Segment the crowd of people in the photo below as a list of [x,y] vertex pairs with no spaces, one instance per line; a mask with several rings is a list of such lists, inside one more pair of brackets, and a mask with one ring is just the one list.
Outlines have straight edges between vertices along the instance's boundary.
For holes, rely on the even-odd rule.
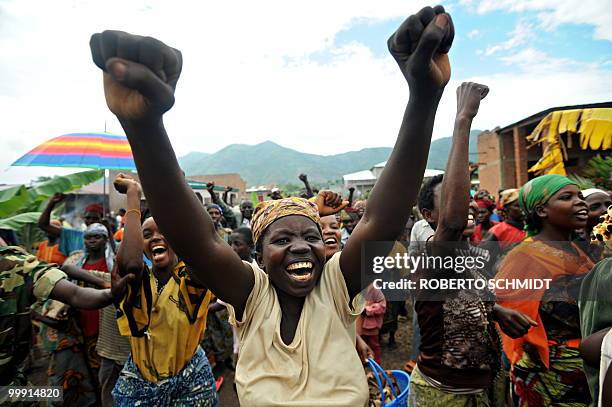
[[[455,34],[452,20],[442,7],[427,7],[407,19],[387,42],[409,86],[410,95],[393,152],[367,199],[354,200],[354,189],[344,200],[340,193],[312,188],[305,173],[299,176],[305,187],[302,196],[285,196],[277,189],[265,202],[244,201],[234,207],[227,200],[228,187],[220,197],[208,183],[209,203],[189,187],[175,157],[161,117],[174,104],[174,91],[183,65],[180,52],[155,39],[110,30],[92,36],[90,44],[94,63],[103,71],[106,102],[121,123],[130,142],[140,181],[120,173],[113,185],[127,202],[115,223],[109,222],[100,205],[87,205],[83,214],[85,230],[70,228],[53,218],[54,209],[65,198],[60,192],[50,199],[37,224],[47,237],[34,254],[0,240],[0,386],[25,386],[29,382],[22,368],[35,337],[49,354],[47,384],[63,388],[63,400],[52,403],[59,406],[217,406],[225,370],[234,371],[236,393],[243,406],[352,406],[381,405],[370,399],[365,367],[368,358],[381,362],[381,337],[389,334],[388,345],[394,347],[398,315],[413,316],[412,354],[404,369],[410,373],[409,406],[612,406],[612,306],[608,296],[612,287],[612,202],[610,191],[580,188],[569,177],[553,174],[537,176],[518,188],[502,190],[495,196],[484,190],[470,190],[469,137],[471,124],[489,90],[485,85],[464,82],[457,90],[457,111],[450,155],[445,173],[423,181],[436,110],[450,75],[449,52]],[[362,246],[368,242],[391,242],[391,252],[454,258],[472,256],[486,259],[486,269],[470,267],[458,273],[444,265],[436,270],[411,270],[412,279],[547,280],[548,286],[531,290],[521,286],[411,292],[408,301],[387,300],[384,290],[374,287],[375,273],[362,265]]]

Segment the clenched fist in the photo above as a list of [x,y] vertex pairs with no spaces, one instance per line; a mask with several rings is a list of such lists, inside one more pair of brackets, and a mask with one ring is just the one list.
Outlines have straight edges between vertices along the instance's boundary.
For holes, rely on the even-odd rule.
[[489,88],[485,85],[471,82],[463,82],[457,89],[457,116],[472,119],[475,117],[479,109],[480,101],[486,97],[489,92]]
[[113,183],[115,190],[121,194],[127,194],[129,190],[133,190],[137,192],[139,196],[142,194],[140,184],[132,177],[123,173],[119,173],[116,177]]
[[321,190],[315,198],[315,203],[318,208],[320,216],[324,216],[336,214],[348,206],[349,202],[347,201],[343,201],[341,195],[332,191],[328,190]]
[[120,121],[137,122],[158,119],[174,105],[174,91],[182,69],[182,55],[179,51],[166,45],[157,39],[130,34],[120,31],[105,31],[91,36],[90,46],[94,63],[103,71],[105,96],[109,109],[117,116]]
[[388,48],[398,64],[412,91],[418,92],[436,93],[444,88],[450,78],[451,71],[448,56],[454,37],[454,28],[450,15],[446,13],[443,6],[425,7],[416,14],[409,17],[388,40]]

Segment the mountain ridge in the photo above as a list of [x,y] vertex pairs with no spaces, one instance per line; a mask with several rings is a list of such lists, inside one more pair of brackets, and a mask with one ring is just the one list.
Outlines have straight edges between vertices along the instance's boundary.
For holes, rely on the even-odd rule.
[[[240,144],[231,144],[214,153],[191,152],[179,158],[179,163],[187,176],[228,173],[239,173],[249,186],[262,185],[299,183],[297,176],[301,173],[306,173],[312,183],[320,184],[341,179],[342,175],[368,169],[379,163],[387,160],[392,150],[388,147],[374,147],[325,156],[297,151],[268,140],[254,145]],[[433,140],[430,149],[427,168],[444,170],[452,141],[451,136]],[[470,134],[470,160],[477,162],[476,138],[481,130],[472,130]]]

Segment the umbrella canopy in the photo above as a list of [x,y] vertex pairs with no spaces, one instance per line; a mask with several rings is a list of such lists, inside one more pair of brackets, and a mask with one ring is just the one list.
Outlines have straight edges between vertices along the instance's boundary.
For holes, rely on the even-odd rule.
[[125,136],[105,133],[74,133],[60,136],[47,141],[36,147],[13,163],[12,166],[36,166],[59,167],[70,167],[100,169],[129,170],[135,171],[136,169],[129,144]]

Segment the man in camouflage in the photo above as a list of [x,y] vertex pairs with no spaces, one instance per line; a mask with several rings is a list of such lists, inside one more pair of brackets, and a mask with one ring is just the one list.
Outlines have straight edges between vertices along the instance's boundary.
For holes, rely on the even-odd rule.
[[[114,298],[119,298],[130,278],[120,278],[114,273],[118,286],[112,293],[110,289],[101,290],[80,287],[67,280],[69,276],[55,265],[42,262],[21,248],[14,246],[0,246],[0,386],[27,386],[27,379],[19,367],[28,355],[32,339],[32,327],[30,306],[38,300],[44,301],[50,298],[83,309],[99,309],[112,303]],[[7,394],[0,394],[0,406],[8,401]]]

